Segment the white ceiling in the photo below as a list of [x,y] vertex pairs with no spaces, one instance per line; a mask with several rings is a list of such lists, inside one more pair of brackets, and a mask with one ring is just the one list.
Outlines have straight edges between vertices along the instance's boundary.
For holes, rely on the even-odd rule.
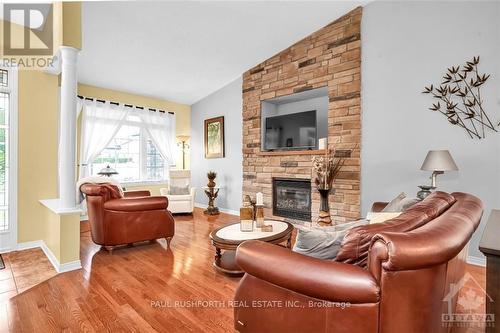
[[189,104],[194,103],[237,78],[245,71],[336,19],[366,1],[339,1],[219,2],[212,1],[190,2],[83,2],[83,48],[79,61],[79,82],[87,84]]

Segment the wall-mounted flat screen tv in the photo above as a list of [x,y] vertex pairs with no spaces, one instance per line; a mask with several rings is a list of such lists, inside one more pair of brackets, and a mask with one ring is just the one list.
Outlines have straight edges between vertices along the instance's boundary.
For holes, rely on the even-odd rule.
[[316,110],[307,111],[283,115],[272,116],[265,118],[264,149],[268,151],[277,150],[299,150],[316,149],[317,145],[317,129]]

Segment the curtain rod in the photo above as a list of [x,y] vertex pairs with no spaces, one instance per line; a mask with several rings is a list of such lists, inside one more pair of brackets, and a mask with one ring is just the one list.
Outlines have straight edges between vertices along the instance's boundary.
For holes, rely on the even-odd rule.
[[[166,113],[166,111],[158,109],[151,108],[147,108],[142,106],[137,106],[130,104],[124,104],[125,107],[134,107],[138,109],[146,109],[150,111],[156,112],[157,111],[161,113]],[[85,97],[81,95],[77,95],[77,97],[83,100],[87,100],[94,101],[94,100],[98,102],[104,103],[107,101],[100,99],[96,99],[89,97]],[[111,101],[108,103],[115,105],[120,105],[118,104],[120,103]],[[174,114],[174,112],[167,112],[170,114]]]

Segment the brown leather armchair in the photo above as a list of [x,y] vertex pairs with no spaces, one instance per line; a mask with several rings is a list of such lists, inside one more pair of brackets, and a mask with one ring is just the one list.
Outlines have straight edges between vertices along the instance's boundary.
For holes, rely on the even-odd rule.
[[[370,238],[367,265],[362,267],[362,260],[359,265],[342,262],[321,260],[295,253],[281,247],[257,241],[246,241],[239,246],[236,256],[237,265],[246,272],[235,293],[234,326],[238,332],[441,332],[449,330],[442,321],[442,315],[453,311],[456,301],[456,291],[450,291],[452,284],[456,284],[464,275],[466,247],[482,216],[483,206],[479,198],[463,193],[446,194],[451,200],[447,209],[441,193],[415,207],[407,216],[411,219],[426,219],[426,223],[406,232],[385,231],[383,223],[373,227],[364,227],[366,237],[371,229],[378,230]],[[387,230],[391,223],[384,222]],[[352,254],[359,255],[360,248]]]
[[92,239],[95,243],[103,246],[110,252],[118,245],[133,244],[131,243],[165,238],[169,244],[174,234],[174,220],[171,214],[167,209],[168,205],[168,198],[161,196],[150,196],[150,191],[136,191],[124,192],[123,196],[118,188],[110,184],[94,184],[86,183],[79,188],[86,196],[88,214]]

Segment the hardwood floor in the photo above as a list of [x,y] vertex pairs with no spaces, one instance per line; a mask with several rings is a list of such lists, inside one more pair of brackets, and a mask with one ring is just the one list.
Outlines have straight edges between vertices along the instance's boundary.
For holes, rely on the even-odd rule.
[[233,331],[233,313],[231,308],[213,304],[211,308],[193,307],[175,307],[175,302],[216,300],[222,302],[232,300],[238,279],[217,273],[211,265],[215,251],[210,243],[209,234],[215,227],[235,221],[235,216],[222,214],[217,217],[205,217],[200,209],[194,215],[176,216],[176,233],[168,250],[161,243],[139,245],[134,247],[115,250],[111,255],[92,242],[87,227],[82,228],[81,241],[81,255],[83,269],[58,275],[16,296],[2,306],[0,314],[0,331],[35,332],[83,331],[88,332],[104,331],[117,332],[224,332]]
[[[233,310],[223,305],[232,300],[239,278],[230,277],[216,272],[212,266],[215,251],[209,240],[209,233],[216,227],[235,221],[237,217],[225,214],[214,217],[204,216],[198,208],[193,215],[176,216],[176,232],[169,249],[165,249],[161,242],[115,250],[112,256],[91,241],[88,225],[82,223],[81,240],[81,254],[83,269],[57,275],[14,297],[8,301],[0,302],[0,332],[144,332],[233,332]],[[484,269],[471,266],[470,272],[480,283],[484,284]],[[201,302],[201,304],[186,304],[186,301]]]
[[[486,311],[486,303],[485,305],[486,297],[485,293],[486,285],[486,275],[485,268],[468,264],[467,271],[473,278],[468,280],[460,291],[459,296],[459,300],[457,303],[456,313],[461,314],[467,314],[471,313],[484,314]],[[452,329],[452,333],[481,333],[486,331],[483,323],[476,323],[472,322],[463,327],[457,326]],[[476,300],[481,300],[474,306],[476,307],[472,309],[464,303],[471,299]]]

